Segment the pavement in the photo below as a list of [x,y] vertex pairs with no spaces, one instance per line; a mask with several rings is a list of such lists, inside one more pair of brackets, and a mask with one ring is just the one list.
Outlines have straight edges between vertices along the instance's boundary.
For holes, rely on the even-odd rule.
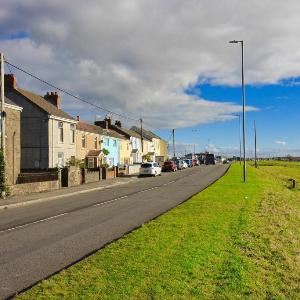
[[204,165],[173,173],[167,173],[160,177],[135,179],[131,182],[113,187],[109,187],[78,194],[67,195],[47,201],[42,201],[27,205],[0,210],[0,300],[12,297],[16,294],[57,272],[75,263],[115,240],[128,233],[185,201],[214,182],[228,170],[229,165],[202,166]]

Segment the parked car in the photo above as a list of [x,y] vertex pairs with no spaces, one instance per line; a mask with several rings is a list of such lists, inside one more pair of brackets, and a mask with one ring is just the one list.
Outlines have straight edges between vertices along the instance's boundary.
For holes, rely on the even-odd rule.
[[200,165],[198,159],[194,159],[192,160],[193,166],[199,166]]
[[188,168],[188,166],[186,162],[182,160],[179,160],[175,163],[177,164],[177,168],[180,170]]
[[216,163],[215,155],[213,154],[207,154],[206,157],[206,165],[210,165],[211,164],[215,165]]
[[169,171],[176,172],[177,170],[177,166],[175,162],[173,161],[168,161],[164,162],[164,163],[162,167],[162,171],[165,172]]
[[186,162],[188,166],[188,167],[192,167],[193,166],[192,159],[185,159],[184,162]]
[[154,162],[149,162],[145,163],[142,163],[140,169],[139,174],[140,178],[142,176],[154,176],[161,175],[161,172],[162,170],[158,163]]

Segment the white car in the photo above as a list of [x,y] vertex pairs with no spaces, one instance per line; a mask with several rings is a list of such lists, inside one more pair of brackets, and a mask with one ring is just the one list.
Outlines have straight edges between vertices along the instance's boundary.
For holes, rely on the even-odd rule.
[[180,170],[188,168],[188,166],[186,162],[182,160],[178,160],[180,161],[177,161],[177,166],[179,170]]
[[145,162],[147,163],[142,163],[140,169],[139,175],[142,176],[154,176],[161,175],[161,168],[158,163],[154,162]]

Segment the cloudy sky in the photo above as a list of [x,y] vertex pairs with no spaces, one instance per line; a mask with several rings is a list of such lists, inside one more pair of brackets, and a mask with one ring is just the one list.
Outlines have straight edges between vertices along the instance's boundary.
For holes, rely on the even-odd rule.
[[[286,154],[300,154],[299,117],[300,106],[298,97],[300,90],[300,2],[295,0],[254,0],[250,1],[232,0],[163,0],[82,1],[72,0],[28,0],[24,1],[2,0],[0,8],[0,48],[7,60],[54,84],[101,106],[136,119],[143,118],[148,127],[162,129],[156,132],[170,140],[170,129],[176,128],[176,139],[183,151],[189,151],[195,146],[197,151],[209,148],[222,153],[238,153],[239,141],[239,120],[237,116],[241,111],[241,90],[240,86],[241,68],[241,47],[227,43],[230,39],[243,39],[245,43],[245,64],[248,152],[252,154],[253,142],[253,119],[257,122],[259,149],[263,155]],[[66,111],[91,122],[104,116],[105,112],[83,104],[63,94],[63,106]],[[49,90],[47,86],[13,69],[6,72],[15,72],[20,86],[42,94]],[[135,125],[132,121],[123,119],[124,124]]]

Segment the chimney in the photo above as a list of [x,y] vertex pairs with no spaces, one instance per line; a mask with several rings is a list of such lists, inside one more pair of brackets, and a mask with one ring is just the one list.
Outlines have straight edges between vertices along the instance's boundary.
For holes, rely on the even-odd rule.
[[77,118],[77,121],[80,121],[80,116],[77,116],[76,120]]
[[122,126],[121,121],[117,120],[115,122],[115,126],[119,127],[120,129]]
[[108,129],[111,125],[111,121],[112,121],[111,117],[106,116],[104,120],[107,124]]
[[5,88],[8,89],[16,89],[17,85],[17,80],[15,75],[13,74],[5,74],[4,78],[5,82]]
[[94,123],[95,125],[100,127],[104,129],[108,129],[108,124],[105,120],[103,121],[95,121]]
[[57,92],[50,92],[52,93],[47,92],[47,93],[44,97],[44,99],[48,101],[50,103],[57,107],[59,110],[61,107],[61,98],[58,94]]

